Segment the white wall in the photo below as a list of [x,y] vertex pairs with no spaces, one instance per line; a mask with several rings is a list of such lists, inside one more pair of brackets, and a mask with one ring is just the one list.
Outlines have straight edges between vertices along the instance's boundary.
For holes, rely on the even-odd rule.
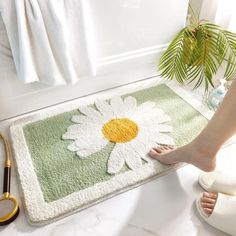
[[[83,76],[76,85],[71,85],[55,87],[49,87],[45,85],[37,83],[29,84],[22,84],[17,78],[14,70],[8,70],[1,69],[4,59],[9,60],[10,56],[10,52],[2,58],[0,55],[0,67],[1,71],[0,76],[0,120],[38,109],[68,100],[113,87],[147,78],[153,76],[157,75],[156,67],[158,59],[163,51],[176,33],[185,25],[186,16],[188,4],[188,0],[178,0],[178,5],[175,0],[105,0],[81,0],[83,5],[83,22],[86,29],[89,47],[93,60],[92,60],[95,76]],[[1,28],[0,34],[4,34],[4,27]],[[0,53],[1,51],[1,41],[0,43]],[[6,45],[4,50],[10,45]]]

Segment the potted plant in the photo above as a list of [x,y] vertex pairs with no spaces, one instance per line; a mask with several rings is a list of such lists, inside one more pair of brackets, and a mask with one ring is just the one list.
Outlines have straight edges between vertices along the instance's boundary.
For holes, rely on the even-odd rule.
[[213,78],[221,66],[224,70],[224,78],[228,80],[232,79],[236,74],[236,34],[226,30],[217,25],[205,20],[200,20],[194,13],[190,5],[191,15],[190,23],[178,33],[168,47],[162,56],[159,63],[160,76],[172,80],[174,77],[178,82],[183,83],[187,82],[190,83],[195,82],[194,87],[195,88],[199,87],[203,82],[205,85],[205,91],[207,91],[210,85],[214,88]]

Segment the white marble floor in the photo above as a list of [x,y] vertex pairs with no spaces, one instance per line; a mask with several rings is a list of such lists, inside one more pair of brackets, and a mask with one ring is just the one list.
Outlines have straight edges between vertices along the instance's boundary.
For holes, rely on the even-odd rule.
[[[195,167],[188,165],[177,171],[165,176],[161,177],[142,186],[127,192],[101,203],[81,212],[49,225],[41,227],[34,227],[29,225],[26,220],[24,211],[21,205],[21,212],[16,221],[7,226],[0,228],[0,235],[11,235],[16,236],[20,235],[45,236],[132,236],[152,236],[154,235],[163,236],[217,236],[227,235],[211,227],[201,220],[195,208],[195,198],[203,191],[197,183],[197,179],[200,172]],[[222,169],[226,169],[231,166],[236,148],[232,146],[220,152],[218,159],[218,163]],[[18,196],[18,190],[16,184],[14,175],[13,179],[12,194]]]
[[[155,235],[162,236],[219,236],[227,235],[206,224],[199,216],[195,207],[195,198],[203,191],[196,181],[200,172],[197,168],[188,165],[176,171],[157,179],[146,184],[82,211],[78,213],[51,224],[41,227],[33,227],[27,223],[24,210],[20,201],[20,207],[21,211],[19,217],[12,224],[0,228],[0,235],[6,235],[19,236],[23,235],[42,236],[125,236],[151,236]],[[217,168],[226,171],[234,171],[236,164],[236,160],[235,156],[236,150],[236,144],[233,144],[220,151],[217,157]],[[20,200],[15,173],[13,170],[12,177],[12,186],[11,190],[12,194]],[[4,131],[10,121],[0,122],[0,130]],[[0,176],[2,176],[3,163],[2,152],[0,155],[1,160],[0,165]],[[2,187],[2,177],[0,177],[0,190]]]

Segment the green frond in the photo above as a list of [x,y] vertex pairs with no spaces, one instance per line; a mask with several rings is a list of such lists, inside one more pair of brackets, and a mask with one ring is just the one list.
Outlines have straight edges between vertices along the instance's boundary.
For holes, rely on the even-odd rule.
[[226,55],[227,65],[224,76],[227,79],[231,79],[234,75],[235,77],[236,69],[236,34],[233,33],[225,30],[224,30],[220,31],[220,32],[224,41],[223,41],[227,46],[227,50]]
[[162,77],[169,79],[175,78],[178,82],[183,83],[187,80],[189,84],[195,81],[194,88],[198,88],[204,81],[206,92],[210,86],[214,86],[212,79],[224,61],[227,63],[225,74],[226,79],[232,79],[236,74],[236,34],[222,29],[220,26],[207,22],[198,22],[198,24],[190,25],[182,29],[176,36],[162,56],[159,63],[159,69]]
[[161,70],[161,76],[168,79],[172,79],[175,77],[178,82],[182,83],[184,82],[183,78],[185,78],[187,74],[187,66],[182,59],[183,57],[183,47],[186,34],[187,28],[185,28],[179,32],[174,39],[162,56],[160,60],[159,66],[159,70]]

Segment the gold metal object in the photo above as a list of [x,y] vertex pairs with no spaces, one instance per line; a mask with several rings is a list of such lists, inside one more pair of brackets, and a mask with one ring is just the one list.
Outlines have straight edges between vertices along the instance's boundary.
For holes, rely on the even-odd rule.
[[14,220],[18,216],[19,212],[19,207],[18,203],[16,199],[10,195],[10,179],[11,163],[10,159],[11,153],[9,144],[2,134],[0,132],[0,139],[3,141],[4,145],[5,155],[4,174],[4,180],[3,195],[1,199],[0,198],[0,202],[4,202],[7,203],[7,201],[11,201],[12,205],[13,203],[13,208],[5,215],[0,217],[0,225],[4,225],[8,224]]
[[4,192],[3,195],[4,200],[5,198],[9,198],[10,197],[10,193],[8,192]]
[[8,197],[4,197],[4,196],[3,194],[3,198],[0,199],[0,202],[3,201],[9,200],[12,201],[13,205],[14,203],[14,207],[12,211],[11,211],[6,215],[2,217],[0,217],[0,223],[3,223],[8,221],[14,217],[15,217],[15,216],[19,210],[19,208],[17,200],[9,194],[9,196]]
[[11,154],[9,145],[7,141],[1,133],[0,134],[0,139],[3,141],[5,153],[5,167],[8,166],[10,167],[11,165],[10,158]]

